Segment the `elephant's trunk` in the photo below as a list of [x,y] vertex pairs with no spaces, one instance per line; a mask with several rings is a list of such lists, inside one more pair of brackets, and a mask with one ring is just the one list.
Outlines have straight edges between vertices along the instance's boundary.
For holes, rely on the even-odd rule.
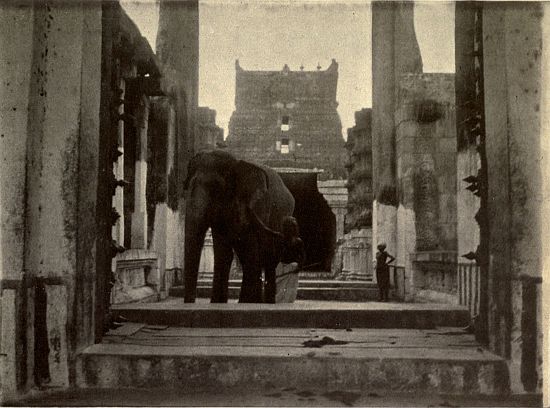
[[185,220],[185,237],[184,260],[184,299],[185,303],[194,303],[196,298],[196,292],[198,273],[202,249],[206,232],[208,228],[208,224],[206,221],[206,216],[200,212],[196,213],[196,207],[191,206],[194,210],[187,207]]

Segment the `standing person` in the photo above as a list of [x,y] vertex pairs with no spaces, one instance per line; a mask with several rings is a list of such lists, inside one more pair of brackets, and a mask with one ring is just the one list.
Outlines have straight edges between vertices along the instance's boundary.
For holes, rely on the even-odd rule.
[[299,274],[305,259],[305,253],[304,244],[299,235],[299,227],[295,218],[287,215],[282,222],[282,233],[275,233],[279,240],[280,250],[280,261],[276,269],[276,290],[275,303],[293,303],[297,297]]
[[396,259],[386,251],[386,243],[382,243],[377,246],[378,250],[376,254],[376,271],[377,281],[379,289],[379,301],[388,301],[389,287],[389,264]]

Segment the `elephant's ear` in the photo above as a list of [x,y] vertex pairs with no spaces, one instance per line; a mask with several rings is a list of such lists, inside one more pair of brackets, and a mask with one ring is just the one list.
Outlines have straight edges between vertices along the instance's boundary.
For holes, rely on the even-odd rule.
[[245,161],[239,160],[235,165],[234,171],[235,179],[235,194],[240,202],[247,203],[250,208],[254,207],[256,202],[264,196],[268,189],[268,179],[267,174],[261,167]]

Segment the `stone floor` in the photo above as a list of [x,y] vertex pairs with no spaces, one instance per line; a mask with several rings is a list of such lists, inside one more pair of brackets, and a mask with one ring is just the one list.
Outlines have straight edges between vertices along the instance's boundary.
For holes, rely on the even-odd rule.
[[157,390],[137,389],[80,389],[65,391],[52,391],[14,401],[6,401],[2,406],[185,406],[204,407],[208,406],[265,407],[279,407],[283,406],[298,407],[343,407],[347,406],[366,407],[542,407],[541,397],[536,395],[512,396],[501,398],[464,397],[439,395],[423,396],[404,394],[362,393],[344,390],[328,391],[321,389],[309,389],[303,390],[290,387],[250,391],[207,393],[187,393],[174,389]]
[[159,302],[153,303],[137,303],[118,305],[114,305],[111,309],[116,310],[132,308],[138,310],[178,310],[193,309],[198,310],[215,309],[238,310],[270,310],[274,309],[279,310],[394,310],[398,311],[449,310],[466,309],[462,307],[448,304],[428,303],[381,302],[375,301],[367,301],[363,302],[351,301],[347,302],[339,301],[307,300],[298,300],[293,303],[269,304],[252,304],[240,303],[235,299],[230,299],[227,304],[212,304],[207,298],[198,298],[194,304],[184,303],[182,298],[172,297]]
[[218,391],[246,387],[261,389],[298,387],[302,390],[318,387],[333,391],[341,389],[404,392],[471,394],[476,393],[498,395],[507,390],[506,364],[502,359],[483,349],[470,334],[459,328],[417,329],[368,329],[364,328],[342,329],[285,328],[204,328],[129,323],[108,333],[101,344],[91,346],[81,354],[81,386],[108,388],[175,388],[199,391]]
[[377,328],[427,328],[439,326],[465,327],[470,323],[469,311],[464,307],[445,304],[388,302],[355,302],[304,300],[299,300],[293,303],[269,304],[241,304],[233,300],[225,304],[212,304],[206,299],[198,299],[195,304],[184,303],[183,298],[168,298],[158,303],[136,303],[112,306],[114,313],[130,321],[151,324],[177,325],[189,327],[257,327],[356,328],[360,327]]

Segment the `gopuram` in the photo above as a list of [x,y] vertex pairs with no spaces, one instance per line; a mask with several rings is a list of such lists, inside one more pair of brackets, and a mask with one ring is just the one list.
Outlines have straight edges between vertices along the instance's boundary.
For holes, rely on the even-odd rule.
[[250,71],[242,69],[237,59],[236,64],[236,86],[235,109],[230,120],[227,142],[229,150],[238,157],[278,168],[322,169],[319,180],[344,179],[346,172],[344,166],[346,155],[345,144],[342,134],[342,127],[337,108],[336,96],[338,77],[338,63],[333,59],[331,65],[324,71],[318,66],[316,71],[291,71],[287,65],[280,71]]

